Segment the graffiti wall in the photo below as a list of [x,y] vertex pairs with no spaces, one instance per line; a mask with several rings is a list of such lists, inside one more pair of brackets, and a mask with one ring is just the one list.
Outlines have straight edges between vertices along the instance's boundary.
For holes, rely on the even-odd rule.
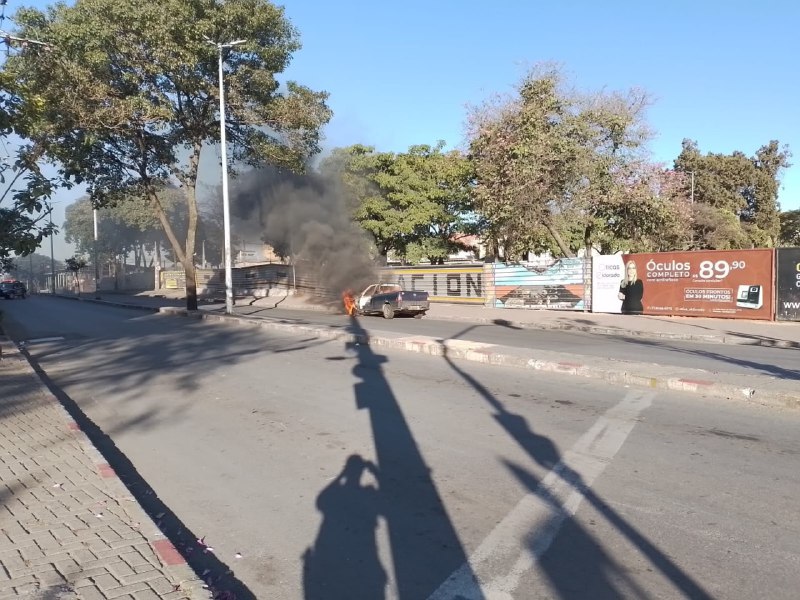
[[404,267],[385,269],[382,274],[388,282],[397,283],[405,290],[428,292],[430,301],[437,302],[476,304],[484,304],[486,296],[483,265],[478,266],[430,267]]
[[586,304],[587,287],[586,282],[588,265],[583,258],[551,259],[537,263],[504,264],[498,263],[492,265],[494,276],[495,307],[508,308],[582,310]]

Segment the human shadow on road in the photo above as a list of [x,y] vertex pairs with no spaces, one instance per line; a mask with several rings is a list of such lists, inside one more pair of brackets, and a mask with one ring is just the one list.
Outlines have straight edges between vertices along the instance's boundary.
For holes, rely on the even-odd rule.
[[[523,467],[507,462],[507,467],[527,489],[551,506],[554,522],[563,521],[556,542],[543,552],[537,547],[541,542],[531,533],[530,552],[539,557],[538,564],[561,599],[581,600],[587,597],[610,600],[630,596],[647,599],[650,595],[638,585],[580,522],[567,513],[560,500],[552,494],[539,478]],[[511,412],[482,384],[458,365],[449,355],[446,346],[442,356],[449,366],[482,397],[494,411],[494,419],[508,434],[538,465],[554,473],[576,491],[650,561],[652,565],[686,597],[705,600],[713,598],[704,588],[584,483],[581,476],[562,461],[562,457],[551,439],[533,429],[524,416]],[[463,336],[473,328],[469,327],[455,337]]]
[[361,482],[366,471],[377,477],[377,466],[358,455],[352,455],[347,459],[344,469],[317,497],[316,506],[323,516],[323,521],[313,548],[307,550],[303,557],[304,564],[303,577],[306,600],[323,600],[345,598],[368,598],[378,600],[385,597],[387,575],[379,559],[376,536],[381,503],[377,487]]
[[[355,341],[348,342],[348,351],[354,356],[355,398],[357,409],[368,411],[375,447],[376,467],[359,458],[350,458],[344,469],[348,483],[341,482],[335,493],[328,486],[319,496],[317,504],[325,517],[315,545],[306,555],[305,596],[307,600],[380,599],[385,597],[385,591],[377,592],[384,575],[370,530],[377,515],[385,521],[388,533],[394,585],[401,600],[425,600],[454,570],[466,563],[466,554],[427,465],[396,397],[382,369],[388,358],[374,352],[367,342],[369,336],[356,317],[351,317],[348,329]],[[378,479],[377,493],[356,484],[358,475],[368,468]],[[353,577],[353,564],[361,561],[365,568],[358,577]],[[331,522],[338,515],[344,519],[344,524],[335,525]],[[341,562],[349,566],[339,571],[333,569]],[[351,507],[342,506],[349,498],[356,504]],[[470,600],[483,600],[481,596]]]

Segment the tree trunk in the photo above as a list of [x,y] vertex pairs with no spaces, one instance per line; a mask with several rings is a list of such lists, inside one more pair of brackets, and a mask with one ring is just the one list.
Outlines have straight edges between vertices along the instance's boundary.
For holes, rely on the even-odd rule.
[[584,232],[584,245],[586,257],[591,258],[592,246],[592,237],[593,229],[592,225],[586,225]]
[[[185,250],[178,240],[155,190],[152,187],[147,191],[166,236],[172,247],[174,255],[184,267],[186,286],[186,310],[197,310],[196,276],[191,254],[189,254],[189,241],[192,245],[190,252],[194,252],[194,233],[191,228],[197,224],[197,210],[196,203],[192,202],[187,198],[187,204],[190,208],[189,213],[189,227],[187,233],[187,246]],[[190,209],[194,204],[194,212]],[[192,218],[192,211],[195,217]]]
[[544,225],[547,230],[551,235],[555,241],[559,248],[565,258],[573,258],[574,255],[564,241],[560,234],[552,224],[550,219],[545,219]]
[[198,211],[197,204],[194,192],[194,188],[186,188],[188,214],[188,224],[184,260],[183,262],[186,276],[186,297],[188,310],[198,310],[196,272],[194,259],[198,218]]

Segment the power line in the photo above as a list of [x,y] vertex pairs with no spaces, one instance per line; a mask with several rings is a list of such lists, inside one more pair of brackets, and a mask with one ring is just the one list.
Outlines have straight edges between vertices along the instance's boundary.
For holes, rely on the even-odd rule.
[[52,46],[46,42],[38,40],[16,36],[6,31],[4,26],[6,18],[6,12],[7,0],[0,0],[0,43],[5,44],[6,50],[6,57],[10,56],[11,50],[18,46],[21,50],[31,45],[39,46],[48,49]]

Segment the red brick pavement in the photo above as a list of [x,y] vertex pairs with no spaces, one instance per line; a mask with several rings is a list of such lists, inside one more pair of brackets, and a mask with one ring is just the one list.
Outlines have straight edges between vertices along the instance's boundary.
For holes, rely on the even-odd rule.
[[1,338],[2,356],[0,360],[0,600],[19,597],[50,599],[194,599],[211,597],[201,582],[128,491],[105,460],[37,376],[23,355],[10,343]]

